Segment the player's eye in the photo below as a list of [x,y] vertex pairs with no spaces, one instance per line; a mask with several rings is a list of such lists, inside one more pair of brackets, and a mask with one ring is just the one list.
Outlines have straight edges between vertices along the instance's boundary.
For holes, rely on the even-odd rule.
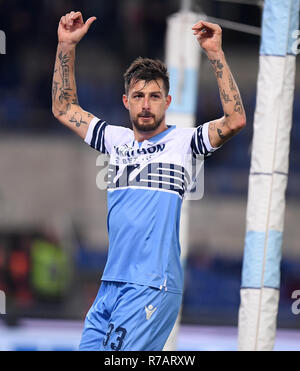
[[156,99],[159,99],[160,97],[160,95],[158,94],[153,94],[152,97]]

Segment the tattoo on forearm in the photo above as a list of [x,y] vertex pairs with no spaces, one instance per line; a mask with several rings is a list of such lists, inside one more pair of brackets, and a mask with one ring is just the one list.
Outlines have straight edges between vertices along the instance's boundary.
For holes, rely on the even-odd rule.
[[79,112],[75,112],[75,113],[69,121],[72,123],[75,123],[76,127],[80,127],[82,124],[87,125],[88,123],[82,120],[82,116]]
[[232,91],[237,91],[237,88],[232,76],[230,74],[229,79],[229,83],[231,92]]
[[65,110],[60,110],[59,112],[59,116],[61,116],[66,115],[69,110],[70,110],[71,106],[71,105],[72,104],[68,103]]
[[244,110],[241,97],[236,83],[224,59],[209,59],[212,66],[218,81],[219,90],[223,108],[224,112],[224,116],[222,120],[217,120],[209,124],[209,134],[210,138],[217,143],[223,143],[233,137],[237,131],[235,123],[237,120],[236,112],[242,115],[244,114]]
[[72,96],[67,92],[62,89],[64,88],[60,88],[61,92],[61,93],[59,97],[60,104],[61,103],[63,103],[64,99],[67,103],[69,100],[69,98]]
[[53,101],[55,100],[58,88],[58,82],[53,80],[52,91],[52,97]]
[[62,86],[60,89],[60,93],[61,91],[59,98],[60,103],[63,103],[63,101],[69,102],[69,98],[71,97],[70,93],[67,91],[72,91],[71,87],[70,86],[70,75],[69,77],[70,72],[70,68],[68,64],[70,60],[70,59],[67,54],[63,55],[62,51],[61,51],[58,56],[60,61],[60,70],[59,70],[61,77],[62,82]]
[[215,60],[210,60],[211,63],[214,70],[216,74],[217,78],[222,78],[223,76],[223,71],[222,71],[224,66],[219,59]]
[[79,104],[78,98],[76,92],[74,95],[74,99],[72,100],[72,104],[76,105],[80,105]]
[[60,65],[61,67],[60,71],[62,79],[63,84],[63,88],[67,90],[72,90],[70,89],[69,72],[69,67],[68,62],[69,64],[70,59],[67,54],[63,55],[62,50],[59,54]]
[[230,103],[228,102],[232,102],[232,101],[229,96],[225,91],[224,88],[221,92],[221,96],[225,104]]
[[[59,116],[64,116],[69,115],[68,119],[70,123],[75,124],[78,129],[82,125],[88,125],[87,118],[83,117],[79,107],[79,103],[76,90],[76,85],[74,77],[74,65],[73,61],[74,57],[72,52],[67,52],[63,50],[59,50],[57,55],[52,87],[52,91],[53,105],[55,109]],[[78,106],[75,113],[71,111],[73,106]],[[92,115],[88,114],[87,115],[88,118],[92,117]]]
[[235,103],[234,110],[234,111],[239,113],[242,114],[243,114],[244,111],[243,108],[241,101],[241,98],[239,94],[235,95],[234,96]]

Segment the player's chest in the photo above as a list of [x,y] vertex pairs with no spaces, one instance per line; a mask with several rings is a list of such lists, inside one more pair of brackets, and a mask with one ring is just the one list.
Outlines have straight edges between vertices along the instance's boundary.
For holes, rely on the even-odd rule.
[[111,152],[110,164],[115,165],[123,166],[134,165],[138,165],[142,166],[154,162],[171,162],[178,163],[178,159],[175,158],[178,151],[176,143],[176,140],[172,139],[167,140],[154,143],[147,141],[142,142],[141,144],[136,141],[130,141],[114,147],[112,153]]

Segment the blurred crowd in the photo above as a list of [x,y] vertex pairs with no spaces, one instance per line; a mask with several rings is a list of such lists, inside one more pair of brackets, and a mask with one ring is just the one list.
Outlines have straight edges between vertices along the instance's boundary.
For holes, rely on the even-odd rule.
[[95,114],[99,113],[119,122],[123,118],[119,95],[123,93],[122,73],[133,59],[139,55],[146,55],[150,53],[152,57],[163,58],[163,49],[166,24],[166,16],[177,10],[177,1],[151,1],[151,7],[147,6],[147,1],[88,1],[68,0],[64,1],[38,0],[31,1],[0,1],[1,12],[0,17],[1,29],[6,32],[7,55],[1,58],[0,71],[1,75],[0,92],[2,98],[0,106],[1,128],[26,131],[29,129],[40,132],[60,129],[51,120],[51,90],[52,74],[57,42],[57,26],[61,17],[72,10],[81,10],[85,20],[91,16],[97,16],[97,21],[92,27],[87,37],[81,43],[78,49],[77,72],[78,94],[81,99],[80,103]]
[[[167,17],[180,9],[182,2],[178,0],[101,0],[66,0],[62,1],[42,0],[14,0],[10,1],[0,0],[0,27],[6,34],[6,44],[7,54],[0,57],[0,130],[3,132],[32,135],[37,133],[43,135],[51,133],[61,135],[69,132],[56,122],[51,113],[51,86],[57,42],[57,27],[61,16],[72,10],[81,10],[85,19],[93,15],[97,17],[88,34],[78,47],[76,66],[76,77],[80,104],[87,110],[98,116],[103,117],[112,124],[129,126],[128,113],[120,102],[123,91],[123,73],[135,57],[142,56],[164,59],[166,24]],[[255,87],[250,89],[242,84],[241,89],[248,120],[248,126],[242,133],[231,141],[231,146],[225,146],[221,153],[214,156],[214,161],[207,161],[207,168],[214,168],[218,171],[224,171],[224,185],[218,186],[217,192],[233,193],[247,191],[247,178],[250,162],[253,117],[255,106]],[[209,0],[194,0],[192,9],[214,16],[259,26],[260,22],[260,10],[253,6],[242,6]],[[196,122],[201,123],[218,117],[221,114],[217,86],[213,95],[207,95],[200,91]],[[255,49],[258,56],[259,38],[241,33],[224,30],[227,48],[233,50],[246,45]],[[293,126],[291,149],[291,172],[300,175],[299,124]],[[295,196],[299,195],[298,178],[290,182],[288,192]],[[245,177],[239,177],[239,182],[233,182],[234,173],[229,174],[228,170],[244,171]],[[295,106],[295,122],[300,120],[300,110]]]

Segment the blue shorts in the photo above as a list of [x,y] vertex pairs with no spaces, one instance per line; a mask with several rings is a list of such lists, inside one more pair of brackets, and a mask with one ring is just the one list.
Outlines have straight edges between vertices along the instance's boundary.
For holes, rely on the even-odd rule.
[[96,298],[86,317],[79,350],[88,351],[161,351],[175,323],[181,304],[182,295],[146,286],[128,283],[112,282],[103,281]]

